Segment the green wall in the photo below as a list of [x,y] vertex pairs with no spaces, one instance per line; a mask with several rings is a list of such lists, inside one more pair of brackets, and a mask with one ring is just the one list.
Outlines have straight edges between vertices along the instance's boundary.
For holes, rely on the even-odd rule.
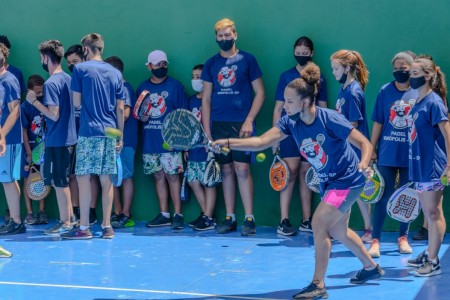
[[[264,74],[263,78],[266,90],[266,101],[257,121],[260,132],[270,127],[275,89],[280,73],[295,64],[291,48],[296,38],[302,35],[310,36],[316,44],[315,61],[321,68],[328,82],[329,104],[334,106],[339,87],[331,73],[329,58],[333,52],[343,48],[357,50],[362,54],[370,73],[366,94],[369,119],[379,87],[392,79],[390,60],[396,52],[404,50],[430,54],[445,73],[450,67],[450,62],[447,54],[450,49],[450,41],[447,36],[450,25],[448,14],[450,6],[446,0],[431,1],[424,6],[423,1],[399,0],[358,1],[248,0],[211,1],[153,0],[96,0],[62,1],[40,0],[1,0],[0,34],[7,34],[12,44],[10,62],[22,68],[26,77],[35,73],[46,75],[41,69],[37,47],[42,40],[59,39],[66,47],[80,41],[81,37],[90,32],[100,32],[105,38],[105,56],[119,55],[125,61],[125,76],[135,87],[150,75],[145,67],[147,53],[157,48],[166,51],[170,61],[169,74],[182,82],[189,94],[193,93],[190,87],[191,68],[194,64],[201,63],[218,51],[214,36],[213,25],[219,18],[228,17],[236,22],[238,36],[237,46],[252,53],[257,57]],[[266,151],[269,158],[263,163],[252,166],[255,182],[255,210],[256,220],[259,225],[276,225],[279,221],[279,197],[269,186],[267,173],[271,162],[270,153]],[[142,160],[139,154],[136,160],[136,195],[133,208],[135,219],[146,220],[154,216],[158,210],[153,180],[142,173]],[[295,196],[291,208],[291,219],[297,226],[301,218],[299,197]],[[185,216],[189,219],[197,216],[198,210],[195,200],[184,204]],[[358,209],[354,209],[351,224],[356,228],[361,228],[361,218]],[[217,207],[217,216],[222,218],[224,211],[223,199],[219,197]],[[56,202],[53,196],[48,202],[54,217],[56,213]],[[237,199],[238,218],[242,219],[242,204]],[[0,203],[0,211],[4,211],[5,203],[3,199]],[[395,230],[394,222],[389,222],[387,228]]]

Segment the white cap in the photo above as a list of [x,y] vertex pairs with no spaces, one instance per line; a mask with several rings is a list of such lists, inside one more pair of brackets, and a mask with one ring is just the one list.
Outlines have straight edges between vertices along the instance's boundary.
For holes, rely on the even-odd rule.
[[147,65],[151,63],[151,64],[155,65],[161,62],[162,61],[168,62],[167,56],[166,53],[160,50],[155,50],[151,52],[150,52],[148,56],[148,58]]

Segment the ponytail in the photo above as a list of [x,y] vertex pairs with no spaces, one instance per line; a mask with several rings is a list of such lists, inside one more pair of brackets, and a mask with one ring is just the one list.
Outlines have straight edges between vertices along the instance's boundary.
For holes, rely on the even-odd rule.
[[414,60],[414,64],[418,64],[425,73],[431,75],[431,79],[429,80],[429,84],[432,90],[441,97],[446,107],[447,107],[447,98],[446,100],[447,92],[447,86],[445,80],[445,74],[441,71],[440,67],[436,66],[432,60],[428,58],[418,58]]
[[349,50],[339,50],[332,55],[330,59],[335,60],[340,64],[345,67],[350,66],[350,71],[352,74],[360,84],[363,90],[364,90],[368,82],[368,75],[369,73],[366,67],[361,55],[357,51]]

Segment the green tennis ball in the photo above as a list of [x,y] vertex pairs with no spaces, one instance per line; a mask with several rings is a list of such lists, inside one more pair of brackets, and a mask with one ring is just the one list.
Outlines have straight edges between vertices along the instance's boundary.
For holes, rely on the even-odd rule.
[[441,176],[441,183],[445,186],[449,185],[448,184],[448,177],[447,176],[443,176],[442,178]]
[[260,153],[256,155],[256,159],[258,162],[262,162],[266,159],[266,155],[264,153]]
[[168,150],[170,147],[168,143],[166,142],[165,141],[162,145],[163,149]]

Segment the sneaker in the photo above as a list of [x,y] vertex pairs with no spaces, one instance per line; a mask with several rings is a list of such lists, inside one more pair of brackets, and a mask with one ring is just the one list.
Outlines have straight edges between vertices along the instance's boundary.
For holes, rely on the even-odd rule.
[[110,239],[114,238],[114,232],[112,227],[110,226],[108,227],[102,228],[102,234],[101,238],[106,239]]
[[241,230],[241,235],[244,236],[254,236],[256,233],[256,226],[253,218],[249,217],[244,221],[244,223]]
[[232,220],[232,218],[231,216],[227,216],[224,221],[220,224],[218,224],[216,228],[216,232],[219,234],[224,234],[229,233],[233,231],[237,231],[237,222]]
[[315,284],[313,282],[308,285],[308,286],[304,288],[298,293],[292,296],[293,299],[317,299],[324,298],[324,299],[328,298],[328,294],[326,290],[326,287],[320,288]]
[[29,225],[34,225],[38,224],[38,218],[32,213],[34,212],[29,212],[26,217],[25,219],[25,223]]
[[283,219],[279,225],[278,226],[277,233],[281,235],[288,236],[292,236],[296,234],[297,233],[296,229],[292,226],[289,220],[290,219]]
[[426,228],[422,227],[421,227],[412,238],[414,239],[412,240],[428,240],[428,230]]
[[45,212],[41,210],[40,212],[39,210],[38,216],[38,220],[39,224],[48,224],[48,217]]
[[122,213],[119,217],[118,215],[118,220],[114,221],[111,221],[111,226],[114,228],[126,228],[135,226],[135,221],[131,218],[131,214],[130,216],[127,216],[123,214]]
[[406,236],[402,236],[398,238],[398,247],[399,253],[404,254],[410,254],[412,253],[412,249],[409,244]]
[[90,208],[89,217],[89,225],[91,226],[97,222],[97,220],[96,209],[94,208]]
[[59,236],[63,239],[77,240],[78,239],[83,240],[88,239],[92,239],[92,234],[89,228],[85,229],[87,230],[82,230],[78,227],[74,227],[71,231],[62,234]]
[[112,224],[114,222],[118,222],[123,214],[119,214],[119,215],[114,212],[112,212],[110,219],[110,223]]
[[197,223],[203,222],[203,217],[204,213],[202,211],[199,216],[194,220],[188,223],[188,226],[193,227],[194,227],[198,224]]
[[379,258],[380,256],[380,244],[379,240],[374,238],[371,243],[368,251],[369,255],[373,258]]
[[377,279],[384,275],[385,271],[377,264],[377,266],[372,270],[368,271],[364,268],[359,271],[355,277],[351,278],[350,283],[355,284],[360,284],[364,283],[369,280],[376,279]]
[[437,258],[437,263],[435,264],[429,260],[428,259],[419,267],[415,273],[415,276],[424,277],[428,277],[441,274],[441,268],[439,260],[439,258]]
[[170,217],[168,218],[167,218],[161,213],[159,213],[154,219],[148,222],[147,222],[146,226],[149,227],[154,227],[167,226],[171,225],[172,221]]
[[44,234],[49,235],[56,235],[60,234],[60,228],[65,224],[62,221],[58,220],[58,223],[51,227],[45,230],[44,229]]
[[8,251],[2,247],[0,245],[0,258],[8,258],[12,257],[12,253]]
[[63,234],[68,232],[72,230],[73,229],[73,225],[68,225],[64,224],[59,228],[58,232],[59,234]]
[[372,239],[372,230],[367,229],[363,232],[365,233],[361,236],[361,240],[364,242],[362,243],[371,243]]
[[172,229],[176,230],[183,229],[184,227],[184,219],[182,215],[180,214],[175,214],[173,219],[172,226],[171,224]]
[[8,235],[24,233],[26,232],[26,228],[23,222],[22,222],[19,224],[15,223],[13,219],[11,217],[7,225],[0,229],[0,235]]
[[299,230],[303,232],[313,232],[312,229],[311,221],[309,218],[308,220],[302,221],[302,222],[299,227]]
[[414,267],[421,267],[428,259],[428,255],[423,251],[414,259],[408,260],[408,265]]
[[203,215],[201,220],[193,227],[194,230],[199,231],[205,231],[214,229],[215,227],[213,219],[211,219],[205,215]]

